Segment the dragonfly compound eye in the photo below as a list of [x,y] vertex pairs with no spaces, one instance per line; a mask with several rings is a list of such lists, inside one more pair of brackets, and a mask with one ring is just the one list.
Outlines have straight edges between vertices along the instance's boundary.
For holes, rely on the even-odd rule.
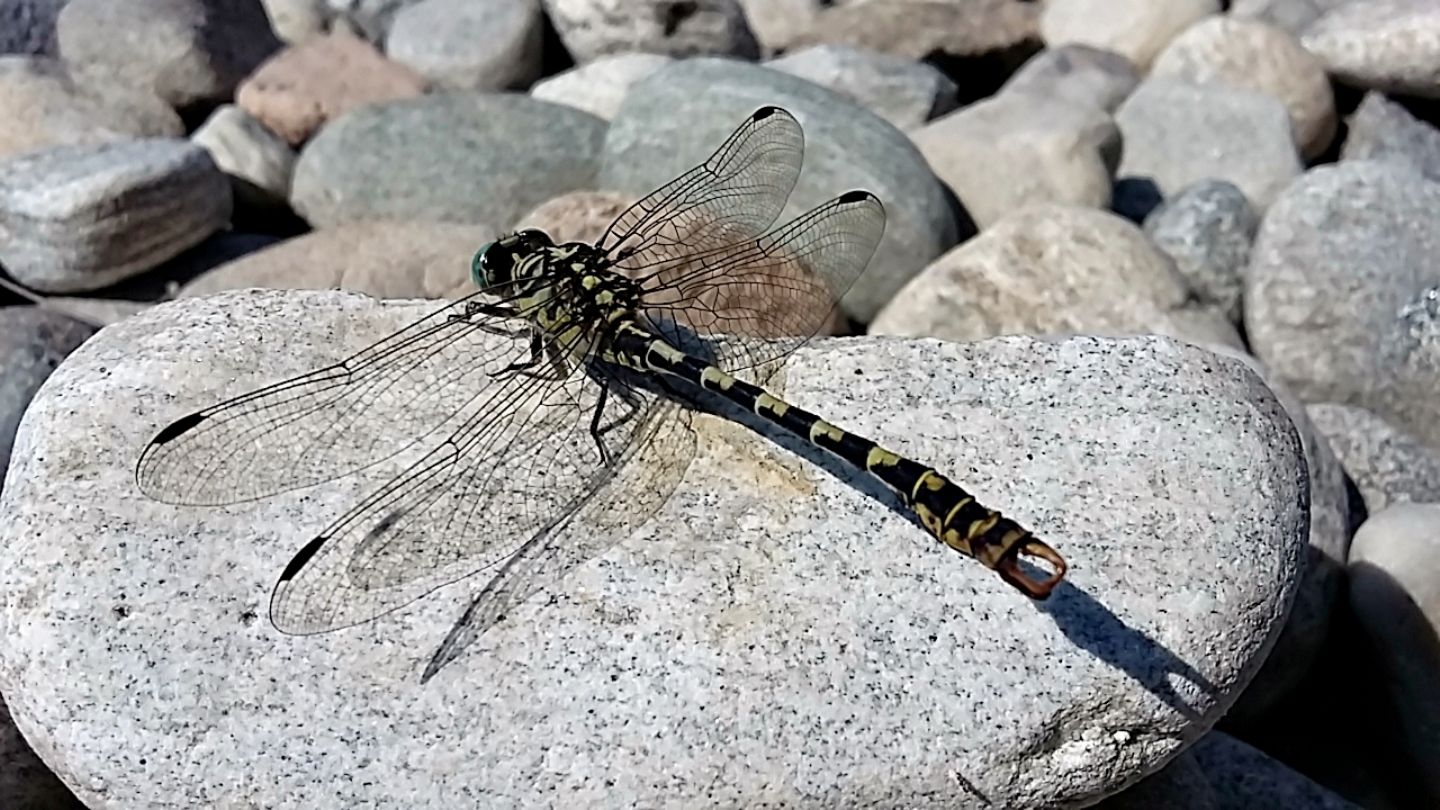
[[472,281],[483,290],[512,281],[512,272],[515,258],[513,250],[501,241],[485,243],[476,253],[472,261]]

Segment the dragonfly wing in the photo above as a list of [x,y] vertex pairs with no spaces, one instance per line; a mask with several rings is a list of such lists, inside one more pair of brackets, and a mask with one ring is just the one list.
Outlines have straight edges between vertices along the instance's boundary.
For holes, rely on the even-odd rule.
[[637,461],[618,464],[616,473],[600,485],[596,493],[573,512],[533,538],[503,564],[458,619],[426,667],[421,681],[425,682],[538,591],[558,581],[579,566],[605,552],[612,545],[628,536],[638,524],[661,508],[683,477],[683,469],[695,455],[695,436],[674,402],[661,403],[631,445]]
[[529,328],[487,309],[475,295],[455,302],[334,365],[271,385],[188,415],[160,431],[140,455],[135,475],[140,489],[154,499],[175,504],[217,505],[249,501],[339,478],[397,454],[467,409],[478,391],[477,380],[527,355]]
[[795,350],[824,327],[836,314],[838,303],[868,265],[884,232],[885,212],[879,200],[868,192],[852,190],[752,240],[672,262],[663,262],[639,275],[645,314],[663,335],[681,345],[691,336],[725,336],[712,347],[713,361],[732,371],[757,370]]
[[779,215],[796,183],[803,159],[803,133],[797,121],[784,109],[768,106],[754,112],[709,159],[651,193],[621,214],[596,244],[622,273],[632,267],[642,267],[750,239],[765,231]]
[[281,576],[272,595],[271,618],[277,629],[294,634],[316,633],[362,623],[408,603],[444,585],[504,563],[532,540],[564,522],[606,482],[629,452],[659,399],[643,391],[622,408],[611,393],[601,434],[613,461],[610,467],[603,464],[590,426],[601,387],[583,366],[562,377],[511,376],[484,393],[476,414],[410,469],[363,500],[302,549]]

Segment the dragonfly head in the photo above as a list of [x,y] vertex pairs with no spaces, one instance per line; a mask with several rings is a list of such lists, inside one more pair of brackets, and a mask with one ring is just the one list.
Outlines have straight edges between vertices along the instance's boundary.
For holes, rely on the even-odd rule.
[[538,264],[522,262],[526,258],[536,255],[543,249],[553,247],[553,242],[545,232],[535,229],[526,229],[481,246],[472,259],[472,281],[482,289],[491,289],[509,284],[517,279],[517,268],[528,266],[538,267]]

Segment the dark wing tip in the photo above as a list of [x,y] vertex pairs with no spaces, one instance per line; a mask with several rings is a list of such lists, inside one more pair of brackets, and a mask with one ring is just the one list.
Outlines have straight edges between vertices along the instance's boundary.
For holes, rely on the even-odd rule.
[[179,419],[162,429],[154,438],[150,444],[154,445],[163,445],[192,430],[207,418],[204,412],[195,412]]
[[756,110],[752,115],[752,121],[761,121],[777,113],[783,111],[779,107],[772,105],[766,105]]
[[320,535],[308,542],[291,560],[287,565],[280,576],[277,586],[290,581],[314,556],[329,538],[324,535]]
[[863,202],[869,200],[878,203],[879,201],[875,195],[867,191],[858,189],[849,191],[843,194],[838,198],[840,203],[847,204],[853,204]]

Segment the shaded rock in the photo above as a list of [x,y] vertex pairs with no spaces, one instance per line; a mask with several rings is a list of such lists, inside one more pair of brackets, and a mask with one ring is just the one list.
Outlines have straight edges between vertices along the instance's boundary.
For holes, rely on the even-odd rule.
[[1404,750],[1431,803],[1440,801],[1440,774],[1432,765],[1440,759],[1440,503],[1397,504],[1372,515],[1357,531],[1350,557],[1350,604],[1366,633],[1400,723]]
[[678,3],[671,0],[544,0],[544,6],[564,45],[578,63],[616,52],[639,51],[682,57],[700,55],[725,55],[749,59],[758,58],[759,47],[737,0],[698,0]]
[[1302,170],[1291,134],[1290,118],[1281,104],[1268,95],[1221,85],[1194,85],[1167,79],[1146,79],[1121,106],[1114,117],[1126,145],[1119,169],[1121,177],[1151,178],[1167,197],[1200,180],[1223,179],[1239,187],[1255,207],[1263,211]]
[[100,74],[136,89],[154,93],[175,108],[203,102],[225,102],[233,97],[237,85],[280,46],[260,0],[128,0],[122,4],[107,0],[70,0],[58,18],[57,37],[66,63],[77,71]]
[[178,137],[184,133],[184,127],[178,115],[164,102],[152,94],[133,90],[98,77],[86,77],[84,84],[74,81],[59,61],[43,57],[0,56],[0,159],[53,146],[121,140],[136,137]]
[[386,59],[371,45],[349,34],[338,32],[286,49],[263,65],[239,87],[236,104],[292,144],[303,143],[326,122],[352,109],[365,105],[413,97],[422,94],[425,88],[425,80],[407,67]]
[[[0,488],[4,482],[4,471],[8,468],[12,443],[23,413],[40,386],[66,356],[83,343],[96,331],[93,327],[56,313],[33,307],[0,307]],[[0,728],[7,726],[9,722],[0,722]]]
[[1044,7],[1040,20],[1040,31],[1046,43],[1052,47],[1070,44],[1087,45],[1124,55],[1144,73],[1158,53],[1179,33],[1202,18],[1220,11],[1218,0],[1050,0]]
[[624,53],[604,56],[537,82],[530,90],[531,96],[539,100],[571,106],[608,121],[614,117],[631,86],[665,66],[672,61],[669,57],[655,54],[635,53]]
[[1409,165],[1432,180],[1440,181],[1440,129],[1417,119],[1402,106],[1387,99],[1384,95],[1372,91],[1366,94],[1360,105],[1347,120],[1348,133],[1340,155],[1343,160],[1392,160]]
[[[1133,785],[1093,806],[1097,810],[1152,810],[1159,807],[1168,810],[1217,810],[1216,797],[1205,774],[1193,757],[1183,752],[1164,767]],[[1119,731],[1116,736],[1128,736],[1129,732]],[[1122,744],[1125,740],[1116,740]]]
[[728,60],[698,59],[678,63],[635,84],[610,127],[596,187],[636,194],[647,193],[710,156],[743,120],[761,106],[774,103],[792,112],[804,127],[806,139],[804,167],[780,222],[855,188],[869,189],[882,200],[887,212],[886,233],[869,267],[844,300],[845,311],[860,321],[869,320],[902,284],[957,240],[957,225],[942,186],[911,141],[884,120],[838,94],[778,71]]
[[1172,258],[1189,288],[1203,305],[1212,308],[1237,325],[1242,317],[1243,276],[1259,221],[1244,194],[1233,184],[1220,180],[1202,181],[1182,190],[1145,219],[1144,230],[1153,242]]
[[1367,2],[1342,4],[1328,11],[1305,30],[1302,39],[1305,47],[1317,56],[1329,72],[1342,82],[1367,89],[1440,99],[1440,7],[1431,0],[1367,0]]
[[297,155],[284,140],[239,108],[232,105],[221,105],[191,137],[192,142],[206,149],[218,167],[229,176],[236,203],[261,209],[285,204]]
[[974,56],[1004,51],[1038,41],[1038,11],[1033,4],[999,0],[974,0],[962,3],[920,0],[871,0],[867,2],[832,6],[823,10],[789,46],[795,48],[821,44],[845,45],[898,55],[918,60],[940,54],[955,57]]
[[1401,426],[1414,433],[1431,447],[1440,448],[1440,284],[1425,289],[1401,307],[1389,339],[1381,344],[1380,365],[1388,377],[1375,406]]
[[1084,208],[1046,205],[1023,209],[937,259],[894,297],[871,324],[870,334],[933,337],[955,341],[971,341],[1002,334],[1163,334],[1196,341],[1240,345],[1239,337],[1218,315],[1185,313],[1189,292],[1171,261],[1134,225],[1112,214]]
[[55,54],[54,29],[60,11],[68,0],[0,0],[0,54],[51,55]]
[[232,210],[229,183],[202,147],[175,138],[115,142],[90,146],[64,146],[20,156],[0,165],[0,261],[15,278],[32,289],[50,292],[68,292],[98,289],[150,269],[185,250],[227,224]]
[[497,90],[528,87],[541,73],[542,17],[539,0],[490,0],[481,4],[469,0],[424,0],[397,12],[385,41],[385,53],[389,58],[412,68],[439,87],[456,89]]
[[812,27],[818,14],[824,9],[834,5],[833,0],[739,0],[739,4],[754,35],[758,41],[763,54],[770,55],[790,50],[796,41]]
[[1387,388],[1397,372],[1386,364],[1385,348],[1405,337],[1400,311],[1440,282],[1440,265],[1433,260],[1440,252],[1440,183],[1428,181],[1407,167],[1389,162],[1348,161],[1312,169],[1284,192],[1264,218],[1252,250],[1245,293],[1246,323],[1251,345],[1275,376],[1306,402],[1327,401],[1364,406],[1424,439],[1432,431],[1409,423],[1406,415],[1417,412],[1392,401]]
[[0,797],[4,797],[8,810],[86,810],[84,806],[45,765],[39,758],[12,723],[8,707],[0,701]]
[[227,290],[254,287],[285,289],[340,289],[361,292],[380,298],[430,298],[455,297],[475,291],[470,278],[471,259],[481,246],[501,234],[499,227],[419,222],[367,222],[317,230],[229,262],[195,279],[179,291],[182,298],[208,295]]
[[370,219],[470,223],[506,223],[543,201],[565,191],[593,187],[606,123],[578,110],[517,95],[446,93],[357,109],[326,127],[301,153],[292,184],[292,206],[316,227]]
[[1301,46],[1297,39],[1282,29],[1260,22],[1221,16],[1212,16],[1197,23],[1178,35],[1155,60],[1151,75],[1196,83],[1217,83],[1260,92],[1281,101],[1289,112],[1295,144],[1303,156],[1313,158],[1326,150],[1334,136],[1337,124],[1332,89],[1320,61]]
[[[361,492],[354,479],[221,512],[151,503],[134,491],[132,456],[157,426],[197,405],[333,361],[432,310],[434,305],[382,305],[350,294],[235,294],[167,305],[108,329],[69,360],[33,404],[15,451],[20,462],[0,508],[0,587],[28,598],[8,601],[0,628],[0,685],[76,785],[104,784],[107,801],[132,804],[161,793],[193,804],[442,803],[441,796],[587,804],[802,804],[861,793],[886,806],[1020,807],[1064,805],[1106,794],[1159,766],[1216,720],[1262,658],[1287,611],[1306,527],[1302,449],[1280,405],[1244,366],[1165,339],[1004,339],[971,346],[933,341],[830,340],[800,351],[787,365],[785,395],[853,429],[957,473],[979,496],[1026,521],[1070,556],[1070,583],[1036,606],[977,564],[940,547],[847,472],[830,473],[733,424],[696,415],[697,457],[664,508],[651,521],[612,532],[616,544],[515,610],[417,696],[411,679],[471,594],[454,587],[365,628],[318,637],[282,638],[254,618],[283,559]],[[122,763],[192,756],[196,738],[219,739],[204,768],[139,771]],[[175,711],[172,690],[183,676],[186,694],[207,693],[207,708],[181,725],[152,721]],[[288,734],[297,701],[336,723],[326,735]],[[330,780],[294,770],[294,761],[367,778]],[[1122,744],[1095,728],[1144,729]],[[702,782],[669,777],[683,767],[714,775]],[[597,752],[555,765],[556,750]],[[221,645],[206,618],[231,625]],[[84,665],[87,679],[55,677]],[[96,400],[131,406],[96,410]]]
[[[1345,480],[1345,472],[1323,435],[1310,423],[1304,405],[1282,385],[1266,380],[1294,423],[1305,450],[1309,480],[1310,523],[1303,576],[1283,630],[1261,668],[1226,715],[1227,722],[1242,727],[1258,728],[1269,721],[1268,713],[1297,688],[1315,666],[1330,627],[1332,612],[1342,592],[1345,565],[1351,541],[1351,528],[1360,517],[1352,515]],[[1248,354],[1218,345],[1214,350],[1243,361],[1263,378],[1269,377],[1261,364]]]
[[1223,732],[1212,731],[1200,739],[1189,751],[1210,780],[1220,810],[1251,810],[1264,807],[1285,808],[1304,808],[1316,810],[1358,810],[1357,806],[1262,752]]
[[954,109],[958,103],[958,88],[949,78],[932,66],[890,54],[842,45],[820,45],[794,52],[767,62],[767,67],[794,75],[848,96],[902,129],[913,127]]
[[983,229],[1027,204],[1054,203],[1104,208],[1110,203],[1111,173],[1120,154],[1120,133],[1109,115],[1093,106],[1021,93],[1003,93],[926,124],[910,134],[936,175],[954,191],[976,224]]
[[1130,60],[1116,53],[1083,45],[1073,44],[1044,49],[1023,64],[1002,88],[1006,92],[1022,92],[1045,98],[1060,98],[1091,105],[1112,113],[1139,83],[1139,75]]
[[1373,514],[1397,502],[1423,502],[1440,503],[1440,453],[1364,408],[1330,403],[1308,405],[1307,412],[1317,431],[1325,437],[1360,492],[1368,512]]

